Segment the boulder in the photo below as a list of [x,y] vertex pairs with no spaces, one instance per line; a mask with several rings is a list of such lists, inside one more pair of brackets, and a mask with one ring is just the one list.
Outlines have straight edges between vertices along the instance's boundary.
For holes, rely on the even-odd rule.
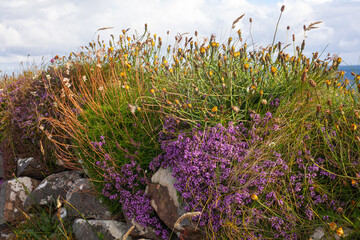
[[[74,236],[75,234],[76,239],[81,240],[97,240],[104,239],[108,240],[123,239],[123,237],[127,232],[129,228],[125,222],[120,222],[113,220],[85,220],[80,218],[76,218],[72,224]],[[131,240],[131,237],[127,237],[126,240]],[[102,237],[104,238],[100,238],[100,234]]]
[[193,223],[187,218],[177,224],[176,229],[174,225],[181,216],[186,213],[185,209],[178,199],[177,191],[174,186],[176,180],[172,176],[172,170],[169,168],[161,168],[151,177],[151,183],[147,185],[146,194],[150,197],[151,201],[151,205],[155,210],[160,219],[172,230],[180,237],[183,239],[203,239],[204,237],[201,232],[197,228],[196,223]]
[[72,171],[67,171],[54,174],[47,177],[31,192],[31,196],[26,199],[24,206],[28,210],[36,204],[41,205],[48,205],[53,202],[55,202],[58,198],[62,199],[66,199],[66,195],[69,190],[75,181],[82,178],[83,171],[74,170]]
[[0,240],[14,239],[13,238],[13,233],[11,231],[11,226],[7,224],[0,224]]
[[72,217],[82,217],[88,219],[100,219],[105,220],[114,219],[115,216],[113,216],[105,204],[101,203],[99,199],[96,196],[94,189],[92,188],[90,180],[86,178],[83,178],[76,180],[69,190],[66,195],[66,201],[65,203],[67,211],[67,216]]
[[[133,230],[130,232],[129,236],[136,238],[134,239],[143,238],[147,238],[155,240],[162,240],[161,236],[156,235],[155,230],[154,228],[150,227],[144,227],[137,222],[133,219],[130,219],[125,216],[125,218],[127,225],[129,229],[134,226]],[[173,238],[171,239],[173,240]]]
[[28,197],[28,193],[35,189],[39,185],[40,181],[27,177],[20,177],[20,178],[9,180],[4,182],[0,187],[0,225],[6,222],[10,223],[14,223],[26,219],[22,211],[24,211],[24,203]]
[[64,171],[64,168],[59,166],[53,169],[49,169],[49,168],[46,164],[46,163],[37,158],[31,157],[27,157],[29,158],[19,158],[17,161],[17,176],[27,176],[33,178],[39,179],[43,179],[47,176],[53,173],[58,173],[56,172]]

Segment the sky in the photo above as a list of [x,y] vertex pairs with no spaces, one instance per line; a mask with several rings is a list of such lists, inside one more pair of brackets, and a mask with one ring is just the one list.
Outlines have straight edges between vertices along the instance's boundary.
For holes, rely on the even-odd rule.
[[[353,65],[360,65],[360,21],[358,15],[360,11],[360,0],[284,0],[280,1],[272,0],[142,0],[36,0],[0,0],[0,71],[8,74],[28,66],[46,64],[56,55],[66,56],[71,52],[77,52],[100,34],[102,39],[107,40],[111,34],[118,37],[122,29],[130,28],[130,33],[143,33],[145,22],[152,34],[162,37],[164,43],[171,44],[177,34],[187,33],[188,37],[194,36],[194,32],[198,31],[200,37],[208,37],[214,33],[218,42],[225,42],[229,36],[235,36],[236,29],[241,29],[244,41],[252,46],[253,40],[256,47],[269,45],[272,41],[281,6],[285,4],[285,10],[282,15],[276,37],[276,42],[291,43],[293,33],[296,37],[296,43],[300,44],[304,37],[303,25],[307,26],[313,22],[322,21],[318,28],[306,33],[306,53],[310,56],[312,52],[323,52],[322,57],[325,58],[328,53],[342,57],[344,64]],[[235,29],[231,29],[233,21],[242,14],[246,14],[236,25]],[[97,31],[97,29],[111,27],[111,29]],[[249,18],[253,18],[250,26]],[[169,37],[166,31],[170,31]],[[289,25],[290,31],[286,30]]]

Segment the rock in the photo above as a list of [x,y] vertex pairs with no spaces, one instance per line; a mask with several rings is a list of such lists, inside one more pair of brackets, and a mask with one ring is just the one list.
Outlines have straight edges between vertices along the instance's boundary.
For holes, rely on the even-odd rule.
[[317,227],[314,231],[314,232],[310,237],[310,239],[317,240],[321,240],[324,235],[325,235],[324,231],[322,227]]
[[39,162],[39,160],[35,160],[35,158],[31,157],[27,158],[21,158],[17,160],[17,175],[18,177],[22,176],[26,176],[34,178],[38,178],[43,179],[48,171],[44,166],[44,164]]
[[151,177],[151,183],[147,185],[146,194],[150,197],[151,201],[151,205],[155,210],[160,219],[172,230],[179,236],[183,239],[192,239],[196,240],[205,238],[200,231],[196,230],[196,224],[193,224],[189,219],[185,219],[179,223],[174,230],[174,225],[181,216],[186,213],[182,204],[178,201],[177,192],[174,186],[175,180],[172,176],[172,172],[170,168],[165,169],[161,168]]
[[28,192],[30,192],[38,186],[40,182],[39,180],[32,179],[28,177],[20,177],[20,178],[9,180],[4,182],[0,187],[0,224],[7,222],[12,223],[20,221],[26,218],[22,212],[24,210],[24,203],[28,196]]
[[[81,240],[95,240],[104,239],[109,240],[122,239],[129,229],[126,223],[113,220],[86,220],[79,218],[74,220],[72,227],[73,227],[73,232],[76,237],[76,239]],[[99,237],[98,233],[104,237],[102,238]],[[131,237],[127,237],[127,240],[131,240]]]
[[47,205],[51,203],[56,201],[59,196],[61,200],[62,199],[66,199],[66,195],[70,188],[76,180],[82,178],[82,171],[75,170],[69,171],[62,172],[55,174],[53,174],[47,177],[38,185],[36,189],[31,192],[31,196],[26,199],[24,206],[28,210],[36,204],[43,205]]
[[149,238],[155,240],[162,240],[161,236],[156,235],[155,230],[154,228],[150,227],[144,227],[138,223],[133,219],[130,219],[125,216],[125,219],[129,229],[133,226],[134,226],[134,229],[130,232],[129,236],[131,236],[137,239],[140,238]]
[[38,179],[43,179],[47,176],[53,173],[56,173],[64,170],[65,169],[59,166],[54,169],[50,170],[46,164],[39,159],[37,158],[29,157],[27,158],[21,158],[17,160],[17,176],[26,176]]
[[0,240],[2,240],[13,239],[13,235],[15,234],[11,233],[11,226],[7,224],[0,224]]
[[[317,227],[314,231],[314,232],[310,237],[310,239],[314,240],[318,240],[333,239],[340,240],[341,238],[340,236],[336,234],[336,231],[332,231],[331,233],[327,232],[325,232],[323,227]],[[343,238],[344,238],[350,235],[350,234],[354,231],[348,228],[343,228],[344,233],[342,237]]]
[[100,219],[105,220],[114,219],[114,217],[106,206],[97,199],[94,191],[91,185],[90,179],[82,178],[77,180],[76,180],[69,190],[66,195],[66,202],[67,216],[72,217],[82,217],[88,219]]

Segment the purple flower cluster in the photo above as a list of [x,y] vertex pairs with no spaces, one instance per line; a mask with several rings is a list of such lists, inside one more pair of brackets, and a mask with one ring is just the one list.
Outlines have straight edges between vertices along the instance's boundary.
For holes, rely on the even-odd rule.
[[141,167],[132,156],[126,155],[130,163],[127,163],[120,167],[120,169],[116,168],[111,164],[112,160],[109,154],[104,152],[103,146],[105,145],[105,137],[101,136],[99,142],[91,142],[93,148],[103,154],[104,161],[97,161],[96,164],[103,172],[103,179],[105,183],[102,192],[103,195],[111,200],[117,201],[121,203],[123,212],[128,219],[132,220],[132,219],[144,227],[155,227],[155,233],[165,239],[169,239],[169,232],[157,216],[150,204],[150,200],[143,190],[150,181]]
[[[316,189],[317,183],[327,178],[332,179],[336,176],[318,167],[326,161],[319,156],[313,163],[310,151],[298,152],[295,163],[286,159],[279,153],[271,149],[266,149],[266,158],[261,145],[267,144],[267,137],[270,131],[278,130],[279,126],[271,124],[272,115],[269,111],[263,117],[254,113],[250,114],[251,122],[246,125],[242,123],[235,125],[230,122],[226,128],[220,124],[206,129],[195,128],[190,132],[178,132],[178,137],[174,139],[173,135],[178,127],[178,123],[172,119],[166,121],[165,128],[171,137],[162,136],[162,148],[164,153],[156,158],[150,165],[150,169],[155,170],[159,167],[172,168],[173,176],[176,180],[175,188],[179,191],[187,211],[199,211],[203,214],[199,217],[195,217],[201,227],[209,227],[215,232],[222,230],[223,226],[230,222],[240,225],[245,224],[254,230],[258,226],[269,226],[273,231],[272,238],[298,239],[298,235],[294,233],[294,228],[300,224],[298,214],[307,221],[316,219],[313,210],[320,205],[326,208],[331,206],[333,210],[343,206],[341,202],[331,198],[326,194]],[[296,217],[289,212],[289,202],[296,208],[298,213]],[[259,197],[260,204],[251,198],[254,194]],[[261,233],[261,229],[252,231],[252,235]],[[272,208],[274,212],[266,211]],[[323,218],[329,218],[324,214]]]

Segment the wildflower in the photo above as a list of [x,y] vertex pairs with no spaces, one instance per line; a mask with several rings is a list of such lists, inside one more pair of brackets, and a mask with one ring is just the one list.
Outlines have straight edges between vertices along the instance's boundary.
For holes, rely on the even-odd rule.
[[262,99],[261,102],[264,106],[265,105],[267,104],[267,100],[266,99]]
[[125,72],[121,72],[120,75],[121,77],[125,77],[126,75],[126,73]]
[[171,69],[173,68],[169,69],[169,71],[172,75],[173,72],[173,69]]
[[252,194],[251,197],[252,200],[257,201],[258,200],[258,196],[256,194]]
[[39,129],[43,131],[45,127],[43,126],[45,125],[40,125]]
[[187,106],[190,108],[192,108],[192,104],[188,103]]
[[179,100],[175,99],[175,103],[179,105],[180,105],[180,104]]
[[330,224],[329,222],[330,229],[334,231],[335,231],[335,230],[337,227],[336,223],[332,222]]
[[356,131],[357,127],[357,125],[353,123],[351,126],[351,130],[354,131]]
[[271,73],[275,75],[276,75],[277,71],[277,68],[273,66],[271,68]]
[[51,80],[51,76],[50,75],[46,75],[46,79],[50,81]]
[[268,146],[271,148],[274,148],[276,144],[274,143],[276,142],[271,142],[271,144],[270,142]]
[[343,59],[339,57],[338,59],[337,57],[337,63],[340,64],[342,60]]
[[249,64],[247,63],[244,64],[244,69],[247,70],[249,68]]
[[338,236],[343,237],[344,236],[344,232],[342,228],[340,226],[336,231],[337,235],[340,235]]
[[201,47],[200,50],[200,52],[204,54],[205,52],[206,51],[204,47]]
[[82,78],[85,83],[87,81],[87,77],[85,76],[86,75],[82,76]]
[[353,179],[352,178],[352,182],[351,182],[353,186],[354,186],[358,185],[357,181]]
[[218,111],[218,110],[217,106],[214,106],[211,111],[214,112],[214,113]]
[[235,52],[233,56],[235,57],[239,57],[240,56],[240,52]]
[[102,87],[101,85],[98,90],[101,91],[105,90],[104,89],[103,85]]
[[102,67],[100,63],[99,62],[96,66],[99,68],[101,68]]
[[263,90],[260,90],[260,95],[263,95]]
[[150,93],[153,94],[155,94],[155,90],[152,88],[151,90],[150,88]]
[[210,69],[209,74],[211,77],[213,74],[213,73]]

